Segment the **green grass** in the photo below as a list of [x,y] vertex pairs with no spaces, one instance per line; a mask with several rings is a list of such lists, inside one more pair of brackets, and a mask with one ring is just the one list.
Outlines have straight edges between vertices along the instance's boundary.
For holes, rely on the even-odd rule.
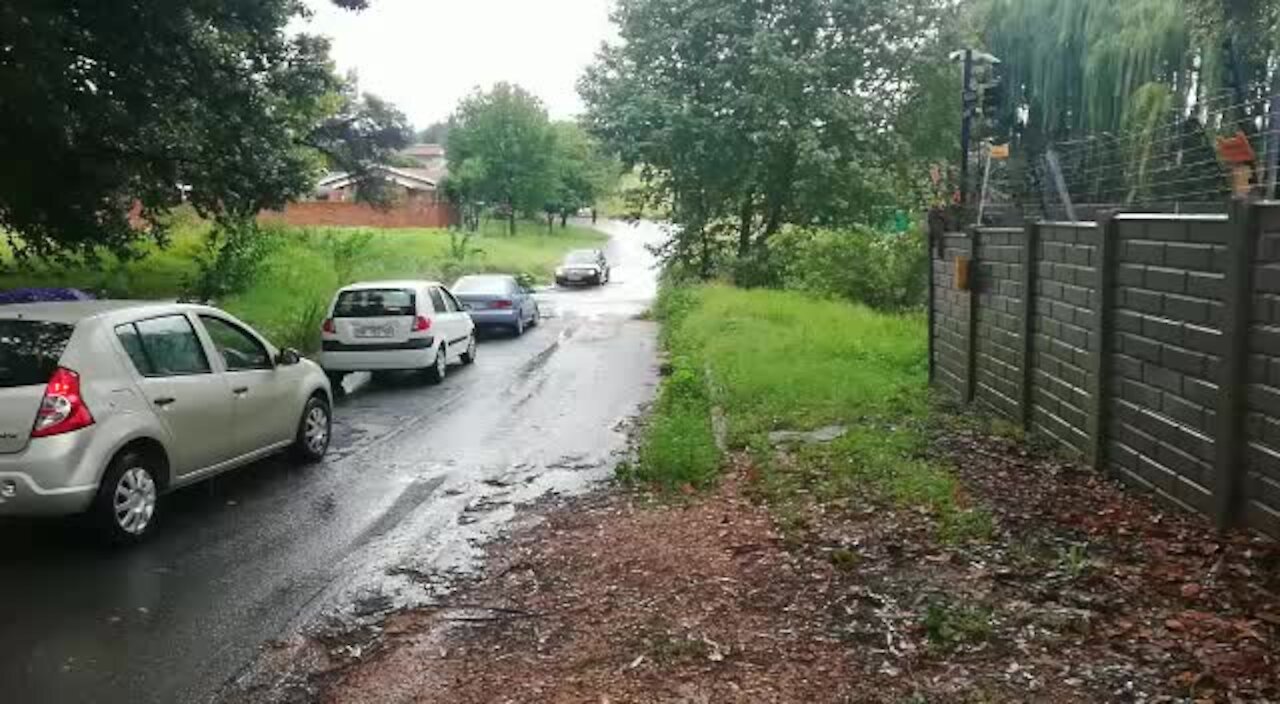
[[[672,374],[664,386],[633,472],[636,478],[667,486],[687,483],[702,485],[714,479],[718,464],[707,412],[714,399],[727,415],[730,446],[751,450],[762,469],[761,492],[802,523],[804,511],[789,511],[785,505],[794,500],[840,501],[868,489],[896,504],[926,507],[936,516],[942,537],[954,540],[983,536],[991,531],[989,516],[965,505],[963,493],[951,472],[926,459],[928,402],[925,321],[921,314],[887,315],[859,305],[821,300],[794,292],[709,286],[693,288],[665,288],[655,311],[664,324],[663,342],[671,356]],[[768,433],[774,430],[810,430],[832,424],[848,426],[848,434],[829,444],[801,446],[780,457],[769,444]]]
[[[261,329],[276,343],[311,350],[316,346],[324,307],[338,287],[357,280],[389,278],[430,278],[450,282],[459,274],[479,272],[502,272],[526,275],[538,281],[550,281],[561,256],[570,249],[598,246],[606,237],[591,229],[572,226],[548,234],[544,226],[525,222],[515,237],[505,235],[502,223],[490,222],[470,241],[464,258],[453,258],[450,234],[443,230],[418,229],[370,230],[353,228],[321,229],[284,228],[278,232],[250,287],[216,303]],[[197,272],[196,261],[210,226],[192,217],[182,217],[175,225],[167,247],[145,246],[139,258],[125,262],[107,254],[99,262],[64,265],[14,262],[9,252],[0,247],[0,289],[34,286],[78,287],[109,298],[179,298]]]

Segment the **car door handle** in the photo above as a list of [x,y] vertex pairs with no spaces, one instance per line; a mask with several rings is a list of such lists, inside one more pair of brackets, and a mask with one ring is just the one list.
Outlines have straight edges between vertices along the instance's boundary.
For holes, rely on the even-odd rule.
[[233,393],[238,396],[246,395],[249,391],[249,387],[237,387],[232,389]]
[[171,397],[161,397],[153,400],[154,405],[162,408],[166,407],[175,403],[176,399]]

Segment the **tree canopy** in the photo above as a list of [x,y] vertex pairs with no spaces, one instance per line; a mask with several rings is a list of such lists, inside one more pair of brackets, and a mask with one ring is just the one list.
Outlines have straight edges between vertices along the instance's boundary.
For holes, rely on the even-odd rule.
[[462,201],[471,203],[480,202],[504,207],[511,232],[515,232],[518,213],[538,213],[552,194],[554,181],[554,137],[546,111],[540,100],[519,86],[500,82],[488,91],[477,90],[462,100],[450,121],[452,126],[448,133],[447,156],[451,175],[455,175],[450,190]]
[[[306,12],[297,0],[57,0],[13,0],[0,5],[0,149],[7,161],[0,173],[0,228],[18,236],[13,242],[20,254],[46,255],[91,251],[101,246],[123,251],[147,230],[162,238],[162,215],[186,197],[204,216],[242,220],[307,192],[326,161],[354,171],[404,145],[410,135],[405,117],[384,101],[351,95],[332,69],[326,40],[286,31],[287,23]],[[360,9],[365,0],[334,0],[339,6]]]
[[[698,260],[703,274],[711,274],[720,248],[731,240],[740,259],[762,251],[784,224],[841,224],[876,221],[920,196],[928,169],[907,167],[922,117],[907,114],[922,105],[922,84],[939,82],[942,71],[955,72],[945,61],[945,10],[954,4],[943,0],[789,0],[782,2],[727,0],[620,0],[614,15],[621,41],[603,49],[579,86],[587,105],[586,125],[629,164],[640,164],[649,201],[670,204],[672,219],[682,227],[669,256]],[[954,144],[950,134],[934,132],[929,138],[936,145]],[[948,124],[948,117],[932,113],[933,125]]]

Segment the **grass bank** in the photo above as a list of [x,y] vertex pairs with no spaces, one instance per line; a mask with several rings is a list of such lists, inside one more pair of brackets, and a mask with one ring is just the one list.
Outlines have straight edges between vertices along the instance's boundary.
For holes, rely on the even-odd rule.
[[[717,452],[710,408],[723,408],[728,447],[747,451],[758,471],[757,489],[789,520],[802,521],[806,502],[841,502],[866,491],[893,503],[923,507],[936,515],[942,532],[959,538],[989,531],[989,519],[965,506],[954,475],[927,459],[927,374],[925,320],[920,314],[890,315],[849,303],[820,300],[801,293],[708,286],[665,289],[656,311],[664,325],[663,338],[671,359],[671,372],[662,391],[631,477],[669,487],[702,486],[714,480],[723,459]],[[841,426],[845,435],[829,442],[782,443],[769,437],[773,431],[811,431],[829,426]]]
[[[271,231],[269,243],[250,284],[244,290],[217,303],[263,330],[278,344],[308,349],[315,346],[323,309],[335,289],[354,280],[388,278],[427,278],[449,281],[463,273],[500,272],[523,274],[539,281],[550,281],[561,256],[570,249],[597,246],[606,239],[601,233],[582,227],[555,228],[551,234],[537,224],[529,223],[514,237],[504,234],[502,223],[489,223],[464,246],[445,230],[417,229],[376,230],[352,228],[330,229],[281,228]],[[151,299],[180,297],[198,272],[197,261],[209,231],[209,224],[187,217],[175,224],[170,243],[163,248],[148,245],[137,259],[123,260],[107,255],[97,262],[73,262],[67,265],[15,262],[8,251],[0,247],[0,289],[31,287],[77,287],[105,297]]]

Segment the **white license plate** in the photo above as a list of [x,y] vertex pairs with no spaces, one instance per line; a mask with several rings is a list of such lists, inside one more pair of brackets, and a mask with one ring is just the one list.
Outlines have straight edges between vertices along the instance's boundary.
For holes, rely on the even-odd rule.
[[367,339],[372,338],[389,338],[394,336],[395,330],[393,326],[389,325],[381,326],[356,326],[354,329],[354,334],[356,338],[363,338]]

